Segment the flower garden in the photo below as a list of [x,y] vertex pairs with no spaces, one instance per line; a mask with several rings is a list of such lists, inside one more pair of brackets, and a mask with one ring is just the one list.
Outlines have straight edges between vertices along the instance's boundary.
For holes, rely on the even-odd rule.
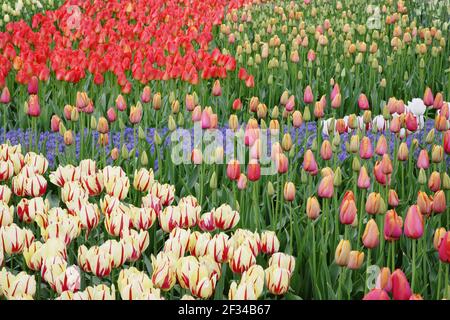
[[0,34],[0,300],[192,300],[196,299],[233,300],[281,299],[292,300],[438,300],[450,298],[450,128],[450,6],[447,1],[393,0],[305,0],[301,1],[261,0],[68,0],[64,1],[6,0],[1,7]]

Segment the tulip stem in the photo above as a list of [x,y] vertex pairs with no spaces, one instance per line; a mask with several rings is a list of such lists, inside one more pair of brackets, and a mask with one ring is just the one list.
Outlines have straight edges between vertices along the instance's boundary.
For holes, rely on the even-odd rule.
[[366,267],[366,271],[364,287],[364,293],[366,294],[368,290],[368,277],[369,269],[371,262],[371,249],[368,249],[367,258]]
[[413,293],[415,288],[416,266],[416,240],[414,239],[412,239],[412,284],[411,286]]
[[449,264],[446,264],[445,269],[446,269],[445,274],[445,287],[444,296],[442,297],[446,297],[447,300],[450,299],[449,281]]
[[392,271],[395,270],[395,241],[391,241],[391,269]]
[[290,211],[290,234],[289,238],[290,246],[290,254],[293,255],[293,217],[292,202],[289,203]]
[[4,135],[4,139],[3,143],[6,143],[7,139],[6,140],[7,128],[7,120],[6,122],[7,116],[7,108],[9,105],[8,106],[4,106],[3,113],[3,125]]
[[438,278],[437,291],[436,296],[436,300],[439,300],[441,288],[442,276],[441,277],[442,271],[442,263],[443,262],[439,261],[439,265]]
[[338,300],[342,300],[342,284],[345,273],[345,269],[344,267],[340,267],[339,277],[338,284],[338,289],[337,293],[338,295]]

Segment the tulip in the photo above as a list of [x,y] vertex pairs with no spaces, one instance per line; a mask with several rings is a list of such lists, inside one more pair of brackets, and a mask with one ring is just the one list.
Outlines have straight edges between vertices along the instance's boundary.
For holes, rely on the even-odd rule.
[[312,175],[316,175],[318,172],[318,166],[314,157],[314,156],[313,152],[309,149],[305,152],[303,163],[303,168],[304,170]]
[[4,226],[0,228],[0,239],[3,246],[3,252],[9,255],[17,254],[22,252],[25,246],[25,231],[13,223],[8,226]]
[[256,259],[253,253],[248,245],[242,245],[237,248],[234,252],[230,261],[230,266],[231,270],[235,273],[242,273],[247,270],[248,270],[250,266],[254,265],[256,263]]
[[417,205],[420,210],[420,213],[424,215],[430,215],[432,211],[432,209],[433,199],[424,192],[423,191],[419,191],[418,193],[417,200]]
[[50,122],[51,124],[51,131],[53,132],[57,132],[59,131],[60,123],[61,125],[61,120],[57,115],[53,115]]
[[158,92],[153,95],[152,106],[154,110],[159,110],[161,108],[162,104],[162,100],[161,93]]
[[287,172],[289,167],[289,162],[288,157],[284,154],[282,153],[278,153],[275,159],[278,173],[282,174]]
[[330,198],[333,196],[334,190],[334,177],[330,175],[328,175],[321,180],[318,186],[318,196],[322,198]]
[[355,203],[354,196],[352,191],[347,191],[345,194],[342,202],[339,209],[339,213],[340,221],[342,224],[351,225],[354,221],[356,217],[357,212],[357,208]]
[[289,202],[291,202],[295,199],[295,195],[296,191],[295,186],[292,182],[286,182],[284,186],[284,199]]
[[231,229],[235,227],[239,221],[240,217],[238,212],[234,210],[227,204],[223,204],[218,208],[214,210],[213,211],[214,223],[217,228],[223,230],[227,230]]
[[320,205],[316,197],[308,197],[307,201],[306,210],[307,215],[309,219],[314,220],[318,218],[320,214],[321,210]]
[[376,280],[376,288],[384,290],[386,292],[391,292],[392,288],[391,272],[389,268],[385,267],[381,269],[379,274]]
[[364,252],[360,252],[355,250],[354,251],[350,251],[349,256],[349,258],[347,266],[349,269],[354,270],[360,269],[364,261]]
[[443,136],[443,144],[444,150],[446,154],[450,154],[450,130],[445,131],[445,132]]
[[303,99],[305,104],[311,104],[313,102],[314,98],[311,87],[308,85],[305,90],[304,93],[304,97]]
[[434,248],[438,251],[442,240],[443,239],[445,234],[446,234],[446,229],[443,227],[441,227],[436,229],[434,234],[433,241]]
[[350,242],[347,240],[342,239],[336,248],[335,255],[335,261],[337,265],[342,266],[346,266],[348,265],[351,248]]
[[371,249],[372,249],[378,246],[379,242],[379,232],[378,227],[374,219],[370,219],[367,224],[364,232],[362,237],[362,241],[365,247]]
[[405,220],[404,233],[408,238],[415,239],[422,237],[424,230],[424,223],[422,215],[418,206],[417,205],[413,205],[409,207]]
[[359,172],[359,174],[357,184],[358,188],[364,189],[368,189],[370,186],[370,179],[369,177],[365,166],[362,166]]
[[118,110],[122,112],[126,110],[127,107],[125,99],[120,93],[115,100],[116,107]]
[[398,150],[397,156],[399,161],[407,161],[408,159],[409,151],[406,143],[404,142],[402,142],[399,147]]
[[422,149],[419,154],[417,161],[417,167],[420,169],[428,169],[430,162],[429,164],[429,159],[428,154],[426,149]]
[[367,293],[363,298],[363,300],[390,300],[389,296],[388,295],[385,290],[379,289],[373,289]]
[[417,131],[418,127],[418,122],[416,117],[413,113],[409,112],[406,114],[405,121],[406,127],[409,131],[413,132]]
[[152,169],[148,170],[144,168],[142,168],[138,170],[140,171],[135,170],[133,182],[133,187],[137,190],[141,192],[145,192],[149,191],[154,180],[153,170]]
[[141,121],[142,117],[142,107],[138,102],[138,105],[136,106],[131,106],[129,118],[130,122],[134,125],[139,123]]
[[444,213],[446,209],[446,196],[444,191],[442,190],[438,190],[434,195],[433,201],[432,204],[432,211],[437,214]]
[[34,95],[30,95],[28,102],[27,115],[31,116],[32,117],[39,117],[41,113],[38,96]]
[[6,185],[0,185],[0,202],[3,202],[4,204],[8,204],[10,200],[11,194],[12,193],[10,188]]
[[37,77],[36,76],[32,76],[28,84],[28,94],[31,95],[37,95],[38,91],[38,81],[39,81]]
[[6,104],[10,103],[11,99],[10,92],[8,88],[9,87],[4,87],[1,93],[0,98],[0,103],[5,104]]
[[396,269],[392,274],[391,278],[392,280],[392,289],[393,299],[396,300],[409,300],[410,297],[412,293],[411,290],[409,283],[405,275],[400,269]]
[[107,134],[109,131],[108,120],[105,118],[104,117],[100,117],[98,121],[97,127],[97,131],[102,134]]
[[288,100],[285,106],[286,110],[286,111],[291,112],[294,110],[295,106],[295,96],[293,95],[291,95]]
[[141,99],[142,103],[149,103],[151,99],[151,90],[149,86],[145,86],[141,95]]
[[260,165],[256,159],[251,159],[248,165],[247,170],[247,175],[249,180],[252,181],[257,181],[260,179],[261,171]]
[[331,107],[335,109],[339,108],[341,106],[342,98],[340,93],[339,93],[332,99],[331,103]]
[[227,168],[227,177],[231,180],[235,180],[239,179],[240,173],[240,166],[239,161],[235,160],[232,160],[228,163]]
[[428,181],[428,186],[431,191],[436,192],[441,189],[441,180],[439,172],[434,171],[430,176],[430,177]]
[[220,81],[219,80],[215,80],[215,81],[212,88],[212,95],[215,96],[221,96],[222,94],[222,89],[220,83]]
[[433,94],[430,88],[428,87],[425,89],[423,101],[426,106],[428,107],[433,105],[434,103],[434,99]]
[[450,232],[447,231],[443,236],[438,247],[439,259],[444,263],[450,263]]
[[368,196],[365,207],[366,212],[373,215],[378,214],[380,213],[381,203],[382,199],[380,194],[375,192],[373,192],[368,195]]
[[268,288],[269,292],[275,295],[283,295],[288,291],[289,287],[290,279],[290,275],[289,271],[283,268],[279,268],[275,266],[273,266],[266,269],[265,271],[266,287]]
[[358,107],[362,110],[368,110],[369,108],[369,103],[367,98],[365,94],[361,93],[358,99]]
[[212,257],[217,263],[221,263],[228,262],[230,256],[232,252],[231,243],[228,236],[224,233],[219,233],[214,236],[208,243],[207,248],[207,254]]
[[72,145],[73,143],[73,135],[71,130],[69,130],[64,133],[64,142],[66,146]]
[[[0,227],[4,226],[8,226],[12,224],[13,222],[14,208],[13,206],[9,207],[5,204],[2,202],[0,202]],[[19,211],[20,205],[22,203],[19,203],[18,207],[18,211]],[[27,199],[22,199],[25,201],[27,201]]]
[[369,138],[365,136],[365,137],[362,138],[359,148],[360,157],[363,159],[370,159],[373,155],[373,149],[372,144]]
[[327,160],[331,159],[332,155],[332,147],[330,142],[328,141],[330,140],[324,140],[321,147],[320,152],[320,154],[323,160]]
[[279,251],[280,243],[277,237],[275,232],[271,231],[264,231],[261,235],[261,249],[265,254],[269,254],[271,255]]
[[243,173],[241,173],[237,181],[237,186],[239,190],[243,190],[246,189],[247,183],[247,176]]
[[274,253],[269,260],[268,264],[269,268],[271,266],[279,266],[277,267],[282,268],[286,269],[292,274],[295,268],[295,259],[294,257],[284,253]]
[[388,210],[386,213],[385,217],[384,230],[384,236],[385,240],[390,241],[398,240],[400,237],[402,233],[403,221],[401,217],[397,215],[396,211],[394,210]]
[[381,135],[378,140],[377,143],[375,151],[378,155],[382,156],[387,153],[388,148],[386,139],[384,135]]

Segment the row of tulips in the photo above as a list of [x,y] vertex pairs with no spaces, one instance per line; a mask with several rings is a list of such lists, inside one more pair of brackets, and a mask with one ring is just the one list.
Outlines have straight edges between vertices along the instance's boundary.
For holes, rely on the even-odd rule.
[[[313,109],[315,101],[321,101],[322,110],[317,110],[317,118],[323,113],[341,118],[360,109],[379,115],[390,97],[396,96],[407,101],[420,95],[430,87],[437,94],[448,89],[448,13],[444,5],[434,9],[441,15],[431,25],[402,2],[387,1],[378,7],[368,6],[365,11],[366,2],[356,0],[346,3],[322,1],[300,3],[281,1],[266,2],[235,0],[226,7],[227,1],[193,2],[182,8],[177,2],[171,2],[160,12],[158,3],[111,2],[106,7],[99,2],[69,1],[56,10],[34,16],[31,26],[23,22],[9,23],[6,32],[0,34],[0,86],[2,90],[2,100],[6,107],[1,110],[4,118],[17,116],[17,124],[3,124],[9,127],[31,127],[27,115],[38,117],[36,127],[41,130],[49,128],[51,115],[61,117],[71,112],[65,105],[75,102],[75,94],[85,92],[90,103],[77,105],[78,113],[83,105],[87,113],[119,120],[125,126],[127,122],[119,113],[140,101],[145,112],[142,125],[156,127],[168,122],[171,113],[180,113],[186,118],[188,114],[183,105],[190,111],[198,105],[211,105],[219,123],[224,125],[231,113],[237,113],[245,122],[249,119],[246,110],[257,112],[254,97],[270,108],[278,103],[279,96],[289,110],[309,105]],[[366,25],[366,20],[379,9],[380,27],[374,28]],[[80,116],[81,130],[89,123]],[[318,23],[316,18],[320,11],[325,20]],[[79,27],[72,26],[75,12]],[[140,33],[136,39],[125,35]],[[186,19],[186,9],[193,14]],[[427,17],[433,18],[433,13],[426,11]],[[31,108],[22,107],[26,101]]]
[[[393,154],[384,135],[379,136],[375,150],[368,136],[359,137],[371,126],[349,126],[345,131],[351,134],[346,148],[352,162],[350,168],[352,172],[345,172],[346,166],[331,168],[327,165],[336,165],[336,153],[332,150],[339,145],[339,130],[329,130],[330,137],[325,136],[318,158],[317,139],[303,155],[302,168],[288,160],[297,155],[288,133],[280,144],[272,145],[275,160],[287,164],[278,166],[279,175],[275,183],[277,192],[269,178],[266,190],[261,190],[257,181],[268,178],[261,176],[258,160],[259,152],[248,152],[252,158],[245,174],[240,172],[241,164],[235,160],[227,164],[226,176],[244,193],[247,188],[247,179],[253,184],[252,193],[253,207],[247,211],[244,200],[231,204],[245,211],[243,225],[259,229],[262,224],[276,229],[283,228],[287,234],[283,241],[291,254],[296,252],[313,276],[315,288],[312,296],[321,298],[322,293],[319,284],[330,279],[320,279],[317,269],[333,266],[347,266],[351,270],[359,270],[365,260],[361,245],[367,249],[366,278],[369,272],[372,251],[376,252],[378,264],[384,265],[384,254],[388,251],[387,264],[393,269],[397,266],[396,257],[404,250],[411,256],[408,265],[414,291],[419,272],[421,281],[426,281],[428,263],[425,254],[432,243],[440,260],[436,289],[431,289],[431,296],[442,297],[442,289],[447,290],[446,266],[441,266],[448,261],[448,235],[444,229],[448,227],[447,192],[450,179],[444,169],[444,154],[448,153],[449,131],[442,133],[443,146],[435,144],[435,131],[440,132],[438,119],[428,134],[425,143],[433,145],[431,165],[427,148],[422,147],[414,167],[409,154],[414,153],[419,144],[416,139],[409,145],[402,141],[420,129],[420,120],[415,120],[417,126],[404,128],[404,133],[390,131],[388,138],[394,140]],[[140,169],[135,172],[133,182],[134,189],[156,195],[166,208],[159,214],[121,206],[119,202],[129,197],[139,205],[139,194],[129,195],[130,185],[127,175],[120,167],[108,167],[98,172],[93,161],[83,160],[77,168],[71,165],[59,168],[48,176],[51,182],[62,189],[58,191],[69,212],[81,212],[87,237],[100,222],[99,208],[87,202],[86,198],[99,196],[104,190],[107,194],[100,202],[107,236],[124,237],[124,230],[116,227],[131,225],[137,228],[150,228],[157,215],[163,232],[172,232],[175,227],[191,228],[197,226],[205,232],[233,228],[240,218],[231,206],[225,205],[199,216],[202,209],[195,198],[181,198],[177,206],[170,206],[176,194],[174,188],[154,181],[153,170]],[[48,168],[48,160],[32,152],[22,156],[20,146],[11,147],[2,145],[2,181],[11,180],[11,188],[2,187],[2,196],[8,204],[12,193],[18,197],[43,197],[47,190],[47,183],[44,177]],[[45,200],[23,199],[17,203],[17,214],[22,222],[33,222],[36,217],[34,208],[38,206],[49,209]],[[301,227],[313,241],[312,261],[303,261],[300,255],[307,254],[301,244]],[[293,213],[293,204],[306,201],[294,208],[305,211],[312,222],[297,227],[296,219],[302,219],[297,213]],[[135,256],[140,257],[148,235],[135,233]],[[317,254],[315,230],[317,218],[321,234],[330,236],[320,244],[322,254]],[[343,298],[345,269],[341,269],[337,282],[336,297]],[[247,131],[249,148],[260,143],[250,121]],[[268,217],[260,214],[261,192],[269,197],[270,202],[262,205],[269,213]],[[13,208],[4,207],[4,219],[6,226],[13,221]],[[392,120],[403,118],[399,115],[381,126],[368,122],[378,130],[392,129]],[[407,186],[419,182],[418,199],[412,198]],[[212,171],[210,181],[213,201],[218,196],[213,181],[219,171]],[[434,241],[415,241],[434,228]],[[155,204],[154,196],[141,198],[143,206]],[[30,235],[23,231],[24,245],[11,244],[11,248],[24,248]],[[121,208],[119,214],[111,214],[110,202]],[[342,189],[346,175],[354,190]],[[93,249],[82,249],[98,258],[98,246]],[[335,263],[329,254],[337,244]],[[398,183],[398,177],[404,179],[406,170],[408,183]],[[302,190],[302,201],[297,198],[297,187]],[[398,215],[397,210],[402,207],[408,212]],[[375,178],[373,184],[368,173],[372,170]],[[195,160],[194,165],[202,167],[202,160]],[[351,252],[352,242],[359,250]],[[426,184],[434,196],[427,195]],[[300,175],[292,174],[292,169],[300,171]],[[336,211],[328,211],[331,202]],[[417,268],[417,254],[422,260]],[[285,183],[282,175],[286,172],[288,177]],[[344,225],[344,238],[340,241],[342,229]],[[70,242],[72,237],[66,234],[65,239]],[[400,248],[396,249],[396,241],[400,241]],[[379,227],[384,233],[380,240]],[[321,179],[315,179],[320,170]],[[367,226],[362,234],[363,222]],[[19,232],[13,227],[11,234]],[[375,218],[385,213],[385,218]],[[185,199],[191,206],[185,207]],[[403,231],[407,239],[401,239]],[[342,194],[341,205],[337,204]],[[93,270],[86,266],[82,270]],[[40,230],[45,238],[46,231]],[[389,242],[388,250],[383,247]],[[199,179],[204,179],[202,171]],[[400,198],[394,188],[398,188]],[[125,214],[128,210],[135,213]]]

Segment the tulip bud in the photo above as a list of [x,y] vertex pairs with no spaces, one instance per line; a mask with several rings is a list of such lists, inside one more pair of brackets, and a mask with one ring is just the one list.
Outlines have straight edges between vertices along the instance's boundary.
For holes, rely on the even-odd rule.
[[418,183],[422,185],[425,185],[427,182],[427,177],[426,173],[424,169],[420,169],[419,172]]
[[334,173],[333,184],[333,185],[337,187],[341,186],[342,182],[342,173],[340,167],[337,167]]
[[210,184],[209,184],[211,189],[213,190],[217,189],[217,177],[216,172],[212,172],[214,173],[212,174],[210,180]]
[[303,113],[303,117],[304,121],[308,122],[311,121],[311,115],[310,110],[308,106],[305,106],[304,112]]

